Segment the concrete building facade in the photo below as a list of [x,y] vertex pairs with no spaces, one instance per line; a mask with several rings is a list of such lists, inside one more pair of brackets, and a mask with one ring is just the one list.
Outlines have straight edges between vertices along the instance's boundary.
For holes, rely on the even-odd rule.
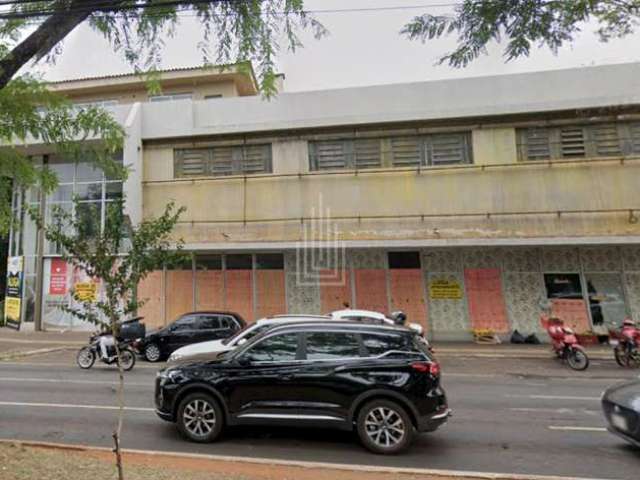
[[[80,103],[103,102],[125,126],[128,134],[121,158],[133,171],[123,186],[80,164],[76,165],[46,155],[46,146],[32,146],[35,160],[57,166],[62,175],[59,191],[42,203],[70,202],[69,192],[87,193],[86,202],[106,202],[123,192],[127,197],[127,212],[134,223],[160,213],[169,199],[188,208],[175,232],[193,255],[192,263],[179,269],[155,271],[139,288],[139,295],[150,299],[143,312],[149,325],[163,325],[188,310],[217,308],[237,311],[249,320],[277,313],[322,313],[347,305],[384,311],[403,310],[435,339],[468,339],[474,329],[489,329],[499,334],[539,332],[540,303],[549,299],[555,311],[582,332],[604,333],[629,315],[640,321],[640,161],[640,63],[545,72],[298,93],[282,92],[272,100],[263,100],[248,69],[181,70],[162,73],[163,95],[149,98],[139,78],[117,77],[58,83],[52,87]],[[57,253],[44,243],[38,250],[36,231],[26,223],[11,238],[11,254],[26,256],[25,321],[30,322],[41,303],[43,326],[53,328],[70,324],[57,305],[71,300],[65,289],[51,289],[53,275],[62,278]],[[33,201],[27,192],[16,192],[13,202],[17,215],[24,204]],[[65,270],[65,285],[74,284],[73,272]]]

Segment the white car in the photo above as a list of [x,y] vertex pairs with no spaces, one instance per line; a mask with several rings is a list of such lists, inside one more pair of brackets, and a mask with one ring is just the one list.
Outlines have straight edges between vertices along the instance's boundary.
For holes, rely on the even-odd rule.
[[[193,356],[204,354],[214,354],[229,351],[243,344],[251,338],[276,324],[322,321],[357,321],[395,325],[395,321],[378,312],[352,309],[335,311],[327,315],[279,315],[272,317],[260,319],[254,323],[248,325],[233,336],[223,340],[215,340],[188,345],[175,350],[168,359],[169,363],[181,361]],[[423,331],[421,325],[411,323],[406,326],[421,335]],[[427,345],[429,344],[423,339]]]
[[180,348],[174,351],[169,357],[168,362],[175,362],[183,360],[188,357],[203,354],[220,353],[232,350],[272,326],[277,324],[305,322],[323,320],[325,321],[331,318],[327,316],[301,315],[279,315],[279,316],[260,319],[253,323],[248,325],[231,337],[221,340],[216,340],[192,344]]
[[[346,309],[342,310],[336,311],[330,313],[331,318],[335,320],[347,320],[368,322],[375,323],[384,323],[393,325],[398,323],[393,319],[388,317],[381,313],[373,311],[352,309]],[[420,335],[423,336],[423,330],[422,326],[416,323],[408,323],[404,326],[413,330]]]

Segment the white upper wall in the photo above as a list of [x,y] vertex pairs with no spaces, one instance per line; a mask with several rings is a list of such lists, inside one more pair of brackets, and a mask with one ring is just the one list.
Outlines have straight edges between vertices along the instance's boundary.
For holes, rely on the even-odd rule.
[[481,77],[308,92],[284,93],[269,101],[258,96],[220,99],[215,102],[185,101],[143,104],[143,139],[152,139],[266,131],[366,124],[492,116],[613,106],[640,105],[640,63],[621,64],[530,73]]

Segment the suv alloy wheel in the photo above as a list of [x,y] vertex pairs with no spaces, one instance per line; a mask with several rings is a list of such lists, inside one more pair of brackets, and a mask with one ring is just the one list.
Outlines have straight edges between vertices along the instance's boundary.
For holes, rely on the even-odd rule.
[[406,449],[411,443],[414,433],[414,427],[410,418],[405,409],[393,401],[380,399],[369,402],[360,410],[357,420],[357,430],[361,441],[366,448],[374,453],[385,454],[396,454]]
[[205,393],[195,393],[186,396],[180,404],[177,414],[177,422],[179,430],[187,439],[201,443],[206,443],[215,441],[219,436],[223,428],[224,420],[222,412],[216,401],[209,395]]
[[159,347],[154,343],[149,343],[144,350],[144,354],[147,361],[152,362],[158,362],[161,357],[161,353]]

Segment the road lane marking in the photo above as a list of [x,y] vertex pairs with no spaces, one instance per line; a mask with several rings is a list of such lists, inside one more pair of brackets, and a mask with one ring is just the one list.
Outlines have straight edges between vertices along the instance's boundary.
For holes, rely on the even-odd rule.
[[556,431],[571,431],[594,432],[607,432],[607,429],[603,427],[591,427],[569,426],[548,426],[548,429]]
[[582,409],[562,408],[534,408],[522,407],[520,408],[510,408],[509,410],[517,412],[543,413],[566,414],[575,414],[573,415],[582,414],[592,416],[600,415],[600,412],[595,410]]
[[[103,410],[119,410],[119,406],[97,405],[67,404],[41,403],[19,402],[14,402],[0,401],[0,406],[36,407],[41,408],[63,408]],[[154,408],[134,407],[126,407],[125,405],[124,410],[129,411],[156,412]]]
[[506,394],[505,397],[516,398],[538,399],[553,400],[563,400],[586,401],[600,401],[600,397],[592,397],[572,396],[550,395],[528,395],[510,394]]
[[[114,382],[90,380],[72,380],[68,379],[34,378],[4,377],[0,377],[0,382],[5,381],[9,382],[38,383],[48,383],[79,384],[102,385],[118,385],[118,382]],[[153,387],[154,383],[149,383],[131,382],[125,381],[125,386],[138,386]]]
[[[20,362],[4,361],[0,360],[0,366],[25,366],[46,368],[54,366],[59,367],[67,367],[76,370],[76,365],[72,362],[67,363],[55,362]],[[159,370],[165,367],[166,363],[158,363],[154,365],[146,365],[144,364],[136,365],[135,369],[152,369]],[[99,368],[101,365],[97,365],[101,372],[109,366],[104,365],[104,368]],[[117,372],[117,368],[113,367],[108,369]]]

